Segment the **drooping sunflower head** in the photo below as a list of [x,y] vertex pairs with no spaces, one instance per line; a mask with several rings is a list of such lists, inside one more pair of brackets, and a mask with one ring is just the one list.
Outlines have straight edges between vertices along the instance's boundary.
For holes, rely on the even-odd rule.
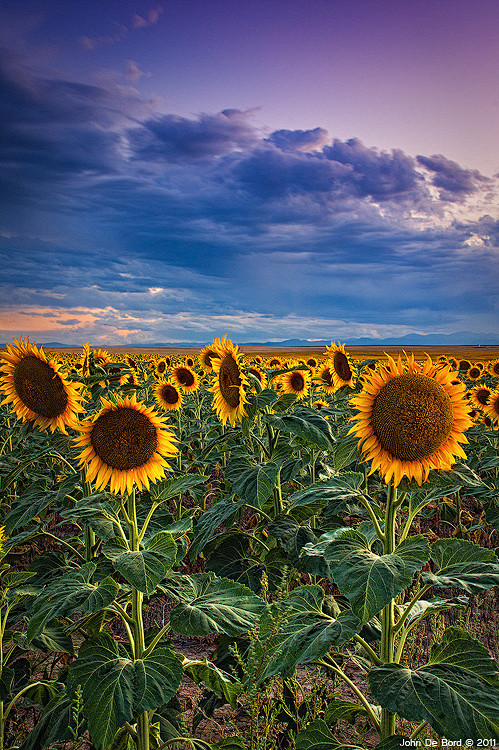
[[281,360],[275,357],[272,357],[268,363],[269,368],[277,368],[281,366]]
[[485,386],[479,386],[469,391],[469,396],[471,403],[479,409],[483,409],[489,404],[490,398],[492,391]]
[[138,365],[137,366],[137,361],[128,354],[125,355],[125,360],[129,367],[130,367],[135,370],[137,369]]
[[325,401],[321,399],[318,399],[314,401],[313,400],[312,405],[313,407],[320,411],[321,410],[329,407],[329,404]]
[[218,358],[213,358],[212,363],[215,375],[215,382],[210,391],[214,393],[213,407],[224,425],[228,421],[233,428],[236,423],[241,422],[246,413],[243,405],[247,403],[246,392],[250,388],[243,364],[243,356],[232,342],[224,337],[223,341],[217,343]]
[[356,373],[355,368],[350,357],[345,350],[345,345],[333,342],[331,342],[331,346],[326,347],[328,354],[329,366],[335,388],[337,389],[343,386],[348,386],[354,389],[356,382]]
[[334,382],[332,370],[331,366],[327,362],[326,364],[322,363],[317,369],[314,379],[317,384],[317,388],[327,393],[333,393],[337,390],[336,386]]
[[181,408],[183,399],[180,388],[168,381],[159,381],[153,388],[153,390],[157,404],[162,408],[168,411],[177,411]]
[[494,377],[499,377],[499,360],[494,360],[489,363],[488,368],[489,373]]
[[171,376],[172,381],[186,393],[192,393],[199,389],[200,382],[197,373],[189,367],[180,365],[172,369]]
[[215,345],[208,345],[199,351],[198,360],[201,368],[204,368],[210,372],[213,372],[213,368],[212,361],[215,358],[220,358]]
[[53,432],[57,428],[66,433],[66,427],[77,428],[78,419],[77,414],[85,410],[81,407],[82,396],[79,385],[67,380],[60,366],[53,360],[48,360],[42,348],[30,343],[28,339],[21,337],[20,341],[14,341],[15,345],[7,345],[7,350],[1,354],[1,366],[0,389],[6,395],[1,404],[10,404],[17,417],[24,422],[32,422],[34,427],[40,430],[48,428]]
[[433,364],[430,358],[422,365],[417,364],[411,354],[404,365],[400,357],[397,362],[388,356],[388,363],[364,378],[363,391],[350,402],[359,413],[351,418],[357,423],[349,430],[359,438],[359,444],[366,461],[371,461],[371,473],[377,469],[388,484],[392,478],[396,487],[404,475],[420,484],[427,479],[430,469],[450,469],[456,456],[467,458],[460,444],[468,442],[464,433],[472,424],[463,384],[454,380],[456,374],[448,367],[442,368]]
[[[248,367],[247,372],[255,377],[260,383],[262,389],[265,389],[267,385],[267,380],[266,376],[259,368],[255,367]],[[256,386],[255,387],[251,390],[255,390]]]
[[491,391],[488,404],[483,408],[486,413],[494,423],[499,421],[499,390],[494,390],[496,391]]
[[81,434],[74,442],[83,450],[79,457],[79,465],[86,468],[86,481],[91,482],[95,480],[96,490],[103,490],[109,483],[111,493],[130,493],[135,485],[140,489],[149,489],[150,483],[163,478],[169,465],[167,459],[178,451],[175,445],[177,440],[171,432],[165,428],[164,418],[159,416],[154,410],[137,401],[134,394],[131,398],[116,398],[116,404],[101,398],[102,408],[98,413],[79,427]]
[[296,394],[298,400],[303,399],[309,392],[310,387],[311,375],[308,370],[293,370],[279,376],[279,384],[283,393]]

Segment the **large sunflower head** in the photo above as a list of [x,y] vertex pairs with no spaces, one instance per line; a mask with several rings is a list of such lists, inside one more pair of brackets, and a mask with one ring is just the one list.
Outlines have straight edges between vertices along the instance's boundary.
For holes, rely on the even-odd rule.
[[488,370],[490,374],[494,377],[499,377],[499,360],[495,360],[488,363]]
[[30,343],[28,339],[21,337],[20,341],[14,341],[15,345],[7,345],[7,351],[1,355],[2,364],[0,382],[0,389],[6,395],[1,404],[10,404],[17,417],[24,422],[32,422],[35,427],[41,430],[48,428],[53,432],[57,428],[66,433],[66,426],[77,428],[78,421],[77,414],[84,411],[80,403],[82,399],[79,384],[68,382],[62,369],[54,360],[48,360],[42,348]]
[[326,347],[328,355],[329,366],[333,381],[336,389],[347,385],[352,388],[355,388],[356,378],[356,373],[355,368],[350,357],[345,350],[345,345],[333,342],[332,341],[330,346]]
[[238,350],[238,346],[234,346],[231,341],[225,338],[216,344],[219,357],[211,359],[215,375],[215,381],[213,387],[209,390],[214,393],[213,408],[224,425],[228,421],[233,428],[236,423],[241,422],[246,413],[243,405],[247,403],[246,392],[249,388],[249,382],[243,368],[243,356]]
[[110,482],[110,491],[117,494],[126,492],[130,493],[135,485],[140,489],[149,489],[150,483],[163,478],[169,465],[165,457],[170,457],[178,450],[174,443],[178,441],[171,432],[165,429],[164,418],[159,416],[154,410],[137,401],[134,394],[131,398],[115,399],[116,403],[101,398],[102,408],[95,416],[80,425],[79,429],[82,434],[74,440],[82,450],[79,459],[80,467],[86,467],[86,482],[95,481],[96,490],[103,490]]
[[159,381],[153,388],[153,390],[157,404],[164,409],[168,411],[177,411],[181,408],[183,399],[181,391],[179,387],[172,383],[167,381]]
[[371,473],[378,470],[387,483],[393,478],[396,487],[404,475],[420,484],[427,479],[430,469],[450,469],[456,456],[467,458],[460,444],[468,442],[464,433],[472,424],[463,384],[455,380],[455,374],[449,366],[442,368],[433,364],[430,358],[422,365],[417,364],[411,355],[404,364],[399,356],[397,363],[389,356],[388,363],[365,378],[362,392],[350,401],[359,413],[351,418],[357,422],[349,431],[359,437],[359,445],[367,461],[371,461]]
[[466,374],[467,378],[472,381],[477,381],[481,378],[482,374],[482,369],[476,365],[472,365],[468,370]]
[[209,345],[200,350],[198,357],[199,364],[201,368],[203,368],[209,372],[213,372],[213,368],[212,361],[214,358],[218,359],[219,357],[215,344]]
[[308,395],[310,387],[311,375],[308,370],[293,370],[280,375],[278,382],[283,393],[295,394],[297,396],[297,400],[301,400]]
[[181,365],[174,368],[171,372],[171,380],[186,393],[192,393],[199,389],[200,382],[197,373],[189,367]]
[[489,403],[491,394],[492,393],[491,389],[485,386],[478,386],[472,389],[469,393],[469,397],[472,404],[476,407],[483,410]]

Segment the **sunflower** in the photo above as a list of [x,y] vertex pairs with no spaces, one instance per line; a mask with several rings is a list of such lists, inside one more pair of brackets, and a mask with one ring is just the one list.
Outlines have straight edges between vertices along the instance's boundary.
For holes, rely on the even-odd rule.
[[355,369],[350,357],[345,351],[345,346],[342,344],[331,343],[330,347],[326,347],[328,355],[330,369],[335,389],[338,389],[343,386],[347,385],[351,388],[355,387],[356,380],[355,373]]
[[189,356],[185,358],[184,363],[187,367],[192,369],[194,366],[194,361],[192,357]]
[[499,421],[499,390],[491,391],[489,402],[483,409],[493,422]]
[[199,389],[199,378],[196,372],[187,366],[176,366],[171,373],[171,380],[186,393],[192,393]]
[[164,375],[167,370],[169,366],[167,362],[166,358],[160,358],[157,362],[155,368],[155,373],[157,377],[160,377]]
[[303,370],[292,370],[292,371],[285,373],[279,377],[279,383],[284,393],[291,393],[297,395],[297,400],[301,400],[309,393],[311,376],[309,371]]
[[174,444],[177,440],[171,432],[165,429],[164,418],[159,416],[154,409],[136,401],[135,393],[132,397],[116,398],[115,404],[101,397],[102,408],[94,417],[80,425],[79,429],[82,435],[75,439],[75,443],[83,449],[79,457],[80,468],[86,466],[86,482],[95,481],[96,490],[103,490],[110,482],[110,492],[117,494],[132,491],[134,484],[140,489],[149,489],[149,485],[164,477],[166,469],[169,465],[165,457],[169,457],[176,453],[178,449]]
[[316,382],[319,389],[327,393],[334,393],[337,389],[334,383],[332,369],[329,364],[322,364],[316,371],[314,378]]
[[484,386],[479,386],[469,391],[469,396],[470,400],[474,406],[480,409],[484,409],[489,403],[492,390]]
[[493,426],[493,421],[488,415],[484,415],[481,421],[488,429],[493,429],[494,425]]
[[213,368],[212,361],[215,358],[219,358],[220,356],[216,349],[215,345],[209,345],[205,347],[199,352],[198,359],[200,366],[204,368],[210,372],[213,372]]
[[42,348],[30,343],[28,339],[21,337],[19,342],[14,340],[15,346],[7,344],[7,351],[2,354],[2,375],[0,379],[0,389],[6,396],[1,404],[11,404],[16,416],[24,422],[32,422],[40,431],[48,427],[53,433],[57,426],[65,434],[66,426],[77,428],[78,421],[76,415],[84,410],[80,403],[83,398],[80,392],[80,386],[67,380],[60,366],[54,360],[48,360]]
[[468,442],[464,433],[472,424],[463,383],[452,384],[455,373],[449,367],[441,368],[433,364],[430,358],[422,365],[417,364],[412,354],[403,365],[400,355],[397,362],[388,356],[388,363],[375,372],[365,377],[363,391],[350,401],[359,413],[350,419],[358,421],[350,430],[349,434],[355,433],[366,461],[371,461],[371,474],[377,469],[388,484],[392,478],[396,487],[404,475],[420,484],[427,479],[430,469],[449,469],[455,460],[454,456],[467,457],[459,443]]
[[281,365],[281,360],[277,358],[273,357],[275,358],[271,358],[268,364],[269,367],[271,368],[280,367]]
[[266,388],[267,384],[267,380],[266,376],[259,368],[253,367],[248,367],[247,372],[255,377],[260,383],[262,390]]
[[329,407],[329,404],[325,401],[321,399],[318,399],[312,402],[312,406],[320,411],[321,410]]
[[471,362],[465,359],[458,361],[458,369],[461,373],[465,373],[469,370],[471,366]]
[[246,391],[249,387],[249,382],[243,368],[243,356],[232,342],[225,338],[216,344],[219,357],[211,359],[216,378],[213,387],[209,390],[214,393],[213,406],[219,418],[225,426],[227,420],[233,428],[236,423],[241,422],[246,413],[243,405],[247,402]]
[[153,391],[156,401],[159,406],[168,411],[176,411],[181,408],[183,400],[181,390],[171,382],[167,381],[160,381],[153,387]]
[[482,375],[482,371],[478,366],[474,365],[467,370],[467,371],[466,375],[469,380],[475,381],[479,380]]
[[134,360],[129,354],[125,354],[125,361],[129,367],[135,370],[136,370],[138,366],[136,360]]
[[488,370],[490,374],[494,377],[499,377],[499,360],[495,360],[488,363]]
[[312,357],[311,356],[308,360],[307,358],[306,364],[313,369],[315,369],[318,365],[318,361],[316,358]]

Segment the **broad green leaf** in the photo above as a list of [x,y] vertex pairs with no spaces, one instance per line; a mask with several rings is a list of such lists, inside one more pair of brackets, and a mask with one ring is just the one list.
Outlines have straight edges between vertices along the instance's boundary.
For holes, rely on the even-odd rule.
[[181,495],[207,481],[208,477],[197,474],[188,474],[183,476],[166,479],[151,486],[151,496],[155,502],[162,502],[176,496]]
[[[32,577],[36,575],[34,572],[26,571],[13,571],[5,574],[2,579],[2,589],[14,589],[22,585]],[[15,594],[15,591],[11,593]]]
[[260,556],[263,549],[256,538],[253,540],[241,534],[228,532],[216,540],[214,548],[210,549],[205,570],[214,572],[219,578],[229,578],[249,587],[253,592],[258,593],[261,587],[261,580],[265,567]]
[[343,500],[358,497],[363,495],[362,486],[365,480],[364,474],[356,472],[348,472],[328,480],[314,483],[305,489],[290,495],[288,499],[291,508],[307,503],[320,498],[327,502],[332,499]]
[[[33,729],[20,746],[18,750],[39,750],[51,746],[54,742],[71,741],[73,738],[70,728],[75,726],[72,716],[73,703],[71,699],[64,694],[60,694],[51,699],[44,709],[41,715],[38,719]],[[81,723],[80,728],[82,732],[86,729],[86,719],[80,718]]]
[[499,740],[499,689],[491,685],[479,676],[461,667],[446,663],[427,664],[415,671],[397,664],[392,664],[371,669],[368,678],[372,694],[382,707],[412,722],[427,721],[438,734],[452,740],[468,738],[476,742],[483,737],[492,737]]
[[172,598],[180,602],[171,609],[170,622],[174,631],[181,634],[201,636],[213,633],[225,633],[229,635],[237,635],[252,628],[265,605],[263,601],[246,587],[229,579],[217,578],[211,573],[189,575],[171,574],[162,586]]
[[68,689],[73,692],[81,685],[85,710],[93,743],[97,745],[99,749],[104,748],[112,742],[119,728],[127,722],[133,722],[143,712],[155,709],[168,701],[176,692],[182,678],[183,671],[181,661],[177,655],[167,648],[157,648],[148,658],[132,660],[128,657],[125,650],[108,633],[101,633],[90,641],[84,642],[80,648],[78,659],[70,665],[68,680]]
[[125,578],[125,580],[138,590],[149,595],[153,593],[157,585],[165,576],[170,568],[174,565],[176,556],[176,544],[171,534],[166,531],[157,533],[150,542],[147,549],[136,551],[127,550],[125,541],[120,538],[116,538],[107,543],[102,550],[104,555],[111,560],[116,571]]
[[195,525],[193,539],[189,548],[189,555],[192,561],[201,552],[214,533],[219,526],[233,516],[238,510],[244,506],[245,501],[241,500],[234,502],[231,500],[221,500],[214,505],[202,514]]
[[[420,600],[415,603],[411,609],[404,623],[404,627],[408,630],[421,619],[430,614],[454,608],[455,609],[464,610],[468,605],[468,598],[465,596],[459,596],[447,599],[436,598],[429,600]],[[409,602],[397,608],[401,615],[409,605]]]
[[363,750],[360,746],[351,744],[343,744],[336,740],[325,721],[321,719],[316,719],[307,726],[304,730],[300,731],[296,738],[295,745],[295,750]]
[[441,539],[431,545],[431,557],[439,568],[437,573],[426,572],[422,573],[422,581],[433,586],[447,588],[451,587],[460,588],[472,594],[477,594],[486,589],[499,585],[499,562],[493,550],[486,549],[467,541],[453,538],[454,539]]
[[5,533],[10,536],[13,530],[23,527],[35,518],[51,504],[55,499],[57,493],[53,491],[47,491],[45,487],[45,480],[39,480],[31,485],[22,495],[17,498],[13,508],[4,518]]
[[353,723],[359,714],[367,715],[367,710],[363,705],[350,701],[334,699],[330,701],[324,713],[324,720],[329,724],[342,720],[347,720],[348,722]]
[[234,708],[237,708],[237,698],[240,694],[242,690],[241,682],[237,682],[228,674],[211,662],[205,658],[202,660],[192,661],[185,659],[183,664],[184,672],[195,681],[197,685],[201,684],[213,691],[218,697],[222,698]]
[[477,640],[464,630],[458,627],[448,627],[445,631],[441,642],[432,646],[429,664],[449,664],[457,666],[475,675],[479,676],[488,682],[495,685],[499,684],[498,668],[494,658],[486,648]]
[[303,526],[298,523],[289,515],[281,515],[276,517],[268,527],[268,533],[279,541],[287,554],[292,565],[300,571],[309,573],[323,577],[329,577],[331,573],[329,564],[324,560],[322,556],[308,555],[304,552],[304,548],[316,542],[317,538],[309,526]]
[[41,633],[30,641],[28,641],[26,634],[20,633],[15,633],[13,639],[22,649],[27,651],[56,652],[60,652],[74,654],[74,649],[72,639],[63,626],[55,621],[53,621],[45,625]]
[[46,623],[58,617],[66,617],[77,612],[85,614],[97,612],[110,605],[115,599],[119,590],[118,584],[110,576],[95,584],[91,583],[90,579],[97,568],[94,563],[87,563],[77,570],[71,571],[52,581],[46,585],[36,600],[36,609],[29,622],[27,632],[27,636],[29,640],[41,633]]
[[332,575],[342,594],[348,598],[354,612],[360,617],[362,624],[366,623],[397,595],[410,585],[414,573],[419,570],[429,558],[430,552],[427,538],[422,535],[410,537],[397,546],[393,553],[384,555],[377,555],[370,550],[365,536],[353,530],[343,534],[329,544],[324,551],[324,557],[331,565]]
[[291,414],[284,414],[280,416],[272,415],[264,415],[263,419],[274,428],[286,433],[290,433],[304,440],[309,444],[312,444],[324,449],[328,450],[332,448],[334,441],[329,423],[317,412],[301,409],[297,410]]
[[261,508],[271,495],[276,484],[279,471],[279,466],[273,462],[249,467],[238,474],[230,477],[233,491],[247,502]]
[[293,590],[278,608],[274,607],[271,611],[263,614],[260,624],[260,638],[265,645],[266,661],[258,677],[258,683],[277,674],[287,677],[292,676],[297,665],[311,662],[324,656],[332,646],[339,646],[349,641],[362,628],[359,619],[351,610],[346,610],[335,617],[323,612],[324,591],[321,587],[305,585]]

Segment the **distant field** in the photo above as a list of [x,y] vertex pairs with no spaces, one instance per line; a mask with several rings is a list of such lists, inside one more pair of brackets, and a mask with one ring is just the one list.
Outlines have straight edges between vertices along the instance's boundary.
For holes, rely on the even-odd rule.
[[[412,352],[421,356],[427,353],[434,359],[442,355],[464,359],[488,361],[499,359],[499,346],[477,345],[451,347],[447,346],[414,346],[410,347],[392,346],[355,346],[349,347],[347,342],[346,349],[354,360],[361,360],[371,358],[382,358],[385,352],[393,356],[400,354]],[[240,345],[240,350],[244,353],[252,355],[283,356],[301,358],[325,353],[325,347],[321,346],[299,347],[294,348],[274,346],[263,347]],[[165,356],[173,354],[184,356],[196,354],[200,351],[200,347],[134,347],[121,346],[117,347],[103,347],[111,354],[142,354],[146,356]],[[56,352],[80,352],[82,347],[69,347],[62,349],[57,349]]]

